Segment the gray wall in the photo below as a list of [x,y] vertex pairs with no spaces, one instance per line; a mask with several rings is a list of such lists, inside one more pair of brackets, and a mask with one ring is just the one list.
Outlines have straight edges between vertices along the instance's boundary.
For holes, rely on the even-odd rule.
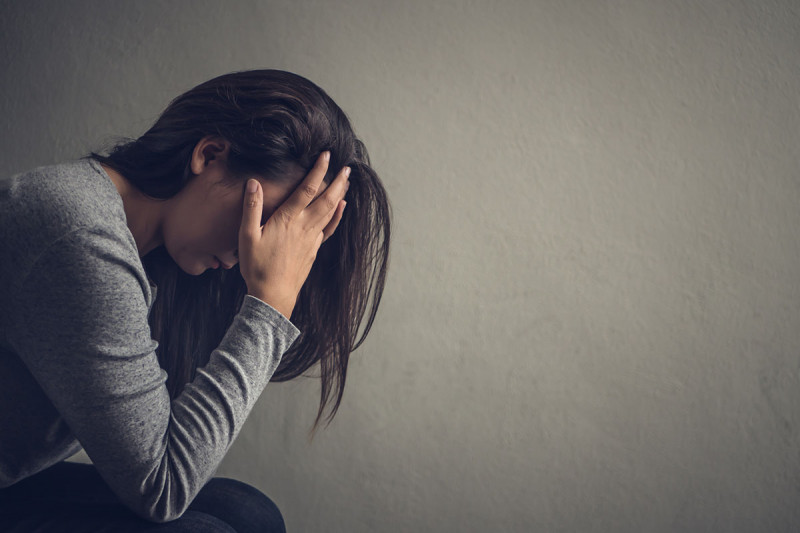
[[800,524],[800,241],[800,14],[795,1],[440,1],[350,2],[1,2],[2,174],[79,156],[117,135],[140,135],[173,97],[208,78],[233,70],[268,67],[296,71],[323,86],[350,115],[388,189],[396,216],[390,281],[371,337],[353,356],[344,403],[333,424],[308,443],[318,392],[316,380],[269,385],[218,474],[242,478],[276,499],[294,532],[507,531],[790,531]]

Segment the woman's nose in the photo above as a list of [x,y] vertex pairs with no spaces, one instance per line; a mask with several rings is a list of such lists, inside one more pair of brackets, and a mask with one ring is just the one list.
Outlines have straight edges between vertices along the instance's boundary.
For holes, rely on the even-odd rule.
[[230,269],[238,263],[238,250],[236,250],[231,253],[222,256],[218,256],[221,262],[221,266],[226,269]]

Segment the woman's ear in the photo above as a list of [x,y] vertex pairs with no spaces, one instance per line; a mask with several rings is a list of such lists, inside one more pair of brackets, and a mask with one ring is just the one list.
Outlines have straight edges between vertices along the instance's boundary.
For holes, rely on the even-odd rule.
[[201,139],[194,148],[191,161],[191,169],[194,175],[199,175],[212,161],[223,162],[223,164],[227,161],[230,145],[228,141],[222,137],[209,135]]

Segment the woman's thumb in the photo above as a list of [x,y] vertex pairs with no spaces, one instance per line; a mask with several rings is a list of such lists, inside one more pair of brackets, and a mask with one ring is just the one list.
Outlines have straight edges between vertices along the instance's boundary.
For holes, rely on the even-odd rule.
[[254,179],[249,178],[244,196],[244,203],[242,223],[242,230],[246,232],[254,232],[260,229],[260,224],[262,213],[262,193],[260,183]]

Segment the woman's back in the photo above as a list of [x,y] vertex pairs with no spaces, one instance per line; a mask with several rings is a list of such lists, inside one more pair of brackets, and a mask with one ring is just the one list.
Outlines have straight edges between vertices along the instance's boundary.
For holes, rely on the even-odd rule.
[[[69,302],[60,298],[74,293],[67,271],[51,269],[47,259],[62,250],[66,253],[71,247],[61,247],[62,241],[79,232],[91,230],[106,249],[115,244],[111,253],[132,272],[144,276],[134,242],[126,225],[123,207],[114,187],[95,162],[85,160],[36,168],[0,181],[0,225],[3,229],[3,237],[0,241],[0,279],[5,280],[0,289],[0,300],[5,304],[0,311],[0,422],[4,428],[15,428],[0,439],[0,487],[7,486],[75,453],[81,446],[25,365],[15,347],[28,342],[21,337],[33,335],[42,342],[58,344],[67,338],[69,324],[56,323],[46,317],[52,313],[62,313],[55,307],[69,308]],[[60,278],[63,291],[55,294],[44,293],[30,282],[46,273],[54,281]],[[51,327],[46,330],[32,331],[17,322],[30,313],[38,313],[38,323],[48,322]],[[81,257],[72,257],[79,269]],[[60,261],[69,261],[63,255]]]

